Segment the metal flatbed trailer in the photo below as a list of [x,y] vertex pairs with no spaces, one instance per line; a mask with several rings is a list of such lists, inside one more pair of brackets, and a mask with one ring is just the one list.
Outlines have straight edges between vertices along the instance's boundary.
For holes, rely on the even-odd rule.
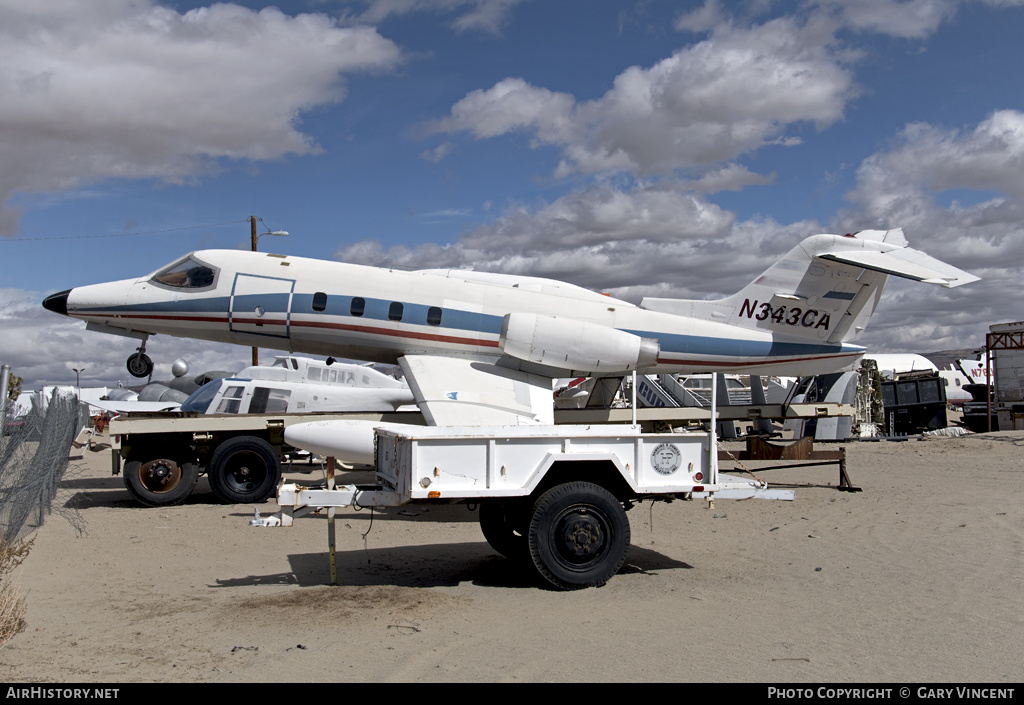
[[225,503],[250,503],[263,502],[272,497],[281,479],[283,456],[293,449],[284,442],[284,431],[289,425],[321,420],[344,419],[413,424],[423,424],[422,415],[416,412],[342,413],[322,412],[303,414],[202,414],[195,412],[150,412],[124,414],[111,419],[110,426],[112,475],[123,474],[125,486],[136,501],[145,506],[165,506],[181,503],[190,495],[202,473],[207,473],[212,491]]
[[548,584],[562,590],[602,585],[623,566],[631,534],[626,511],[642,500],[670,501],[704,495],[709,501],[728,492],[792,500],[792,491],[770,491],[762,481],[719,474],[717,446],[714,432],[644,434],[639,424],[619,425],[459,427],[425,427],[416,431],[376,429],[376,476],[373,484],[334,486],[331,479],[323,490],[285,483],[278,491],[279,512],[271,517],[253,519],[255,526],[290,526],[298,516],[327,509],[333,557],[333,517],[336,507],[377,507],[437,503],[470,503],[479,505],[481,531],[497,552],[533,567]]

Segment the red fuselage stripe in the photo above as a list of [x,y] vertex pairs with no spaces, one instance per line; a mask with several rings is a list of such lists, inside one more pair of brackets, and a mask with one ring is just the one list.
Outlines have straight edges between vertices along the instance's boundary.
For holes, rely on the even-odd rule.
[[465,345],[473,345],[492,348],[497,348],[500,343],[496,340],[471,338],[410,331],[404,331],[346,324],[303,321],[268,320],[264,318],[236,318],[168,315],[88,314],[94,318],[104,318],[116,320],[121,324],[149,320],[199,322],[219,324],[244,324],[248,325],[283,326],[339,330],[372,334],[404,339],[429,341]]
[[392,337],[467,345],[476,345],[497,348],[499,344],[498,340],[478,339],[411,331],[402,331],[387,329],[381,329],[370,326],[360,326],[347,324],[298,321],[292,321],[291,326],[296,327],[303,327],[322,328],[391,336]]
[[[386,336],[399,339],[417,340],[492,348],[499,348],[499,341],[491,339],[482,339],[409,331],[404,331],[348,324],[304,321],[269,321],[264,319],[236,318],[232,322],[253,325],[272,325],[335,330]],[[791,358],[782,356],[776,357],[767,357],[758,360],[728,361],[659,357],[657,363],[665,365],[691,365],[714,366],[723,368],[748,367],[754,364],[768,364],[776,362],[799,362],[859,356],[862,352],[847,352],[831,355],[821,355]],[[225,317],[212,317],[172,315],[89,314],[94,318],[104,318],[116,320],[122,325],[135,320],[141,321],[148,320],[199,322],[219,324],[230,324],[232,320]]]

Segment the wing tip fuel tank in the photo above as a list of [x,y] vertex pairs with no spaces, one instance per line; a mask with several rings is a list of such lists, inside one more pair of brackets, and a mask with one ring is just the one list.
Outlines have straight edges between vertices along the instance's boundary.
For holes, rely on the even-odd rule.
[[399,431],[421,428],[410,424],[399,424],[360,420],[326,420],[291,425],[286,428],[284,434],[285,441],[292,446],[318,454],[325,457],[333,457],[344,462],[365,465],[373,465],[375,461],[374,430],[380,428]]

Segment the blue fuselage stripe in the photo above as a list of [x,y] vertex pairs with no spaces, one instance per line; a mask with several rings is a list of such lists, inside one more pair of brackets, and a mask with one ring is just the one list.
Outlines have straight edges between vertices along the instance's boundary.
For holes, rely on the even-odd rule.
[[[738,339],[625,329],[629,333],[642,337],[655,338],[660,342],[662,356],[681,355],[721,357],[770,358],[813,355],[822,356],[848,354],[863,351],[859,346]],[[404,303],[401,324],[422,326],[427,330],[446,329],[487,336],[500,335],[503,316],[443,308],[440,326],[427,325],[428,304]],[[365,302],[362,316],[355,317],[350,314],[353,296],[333,294],[328,297],[323,311],[313,310],[313,294],[297,293],[292,295],[290,317],[297,315],[344,318],[351,322],[366,321],[389,323],[390,300],[362,297]],[[196,296],[170,301],[128,305],[119,309],[126,315],[187,316],[191,314],[228,314],[230,298],[226,296]],[[268,313],[284,313],[289,294],[275,294],[264,297],[261,303]],[[89,309],[79,309],[78,314],[89,315]],[[316,327],[315,321],[308,321],[303,325]],[[486,349],[491,355],[494,351],[493,344]],[[400,330],[394,332],[398,338],[402,337]]]

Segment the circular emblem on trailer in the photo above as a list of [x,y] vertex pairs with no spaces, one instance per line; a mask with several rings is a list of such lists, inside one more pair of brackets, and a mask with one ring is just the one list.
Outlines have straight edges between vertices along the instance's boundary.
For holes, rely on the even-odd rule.
[[681,465],[681,453],[674,444],[662,443],[655,448],[651,457],[652,465],[656,472],[663,475],[669,475],[674,473]]

